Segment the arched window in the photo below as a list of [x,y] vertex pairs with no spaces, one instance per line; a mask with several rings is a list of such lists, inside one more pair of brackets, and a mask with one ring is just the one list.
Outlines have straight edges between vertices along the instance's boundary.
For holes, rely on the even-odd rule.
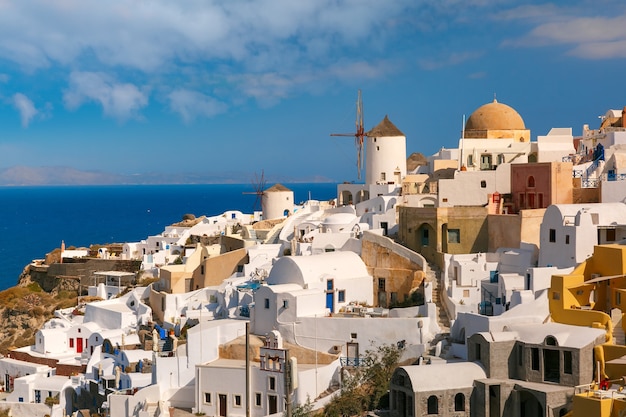
[[465,397],[463,393],[457,393],[454,399],[454,403],[455,411],[465,411]]
[[528,177],[527,182],[527,187],[530,188],[534,188],[535,186],[535,179],[532,175]]
[[558,343],[555,337],[550,335],[545,338],[545,344],[547,345],[554,346],[558,346]]
[[433,395],[428,398],[427,411],[429,415],[432,414],[438,414],[438,398]]

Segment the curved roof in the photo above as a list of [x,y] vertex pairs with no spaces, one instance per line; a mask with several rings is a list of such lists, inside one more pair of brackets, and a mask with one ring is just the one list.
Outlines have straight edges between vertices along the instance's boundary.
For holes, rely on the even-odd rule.
[[363,260],[356,253],[349,251],[338,251],[318,255],[302,256],[286,256],[278,258],[271,270],[266,282],[271,285],[294,283],[303,287],[314,288],[325,288],[325,278],[334,278],[338,280],[365,277],[369,276]]
[[465,130],[521,130],[526,129],[523,119],[515,109],[494,99],[495,100],[476,109],[468,119],[465,126]]
[[352,223],[356,219],[356,215],[352,213],[337,213],[329,216],[324,219],[322,223],[324,225],[340,225],[344,224],[347,225]]
[[452,363],[404,366],[398,368],[395,372],[403,371],[410,379],[413,392],[428,392],[442,390],[453,389],[470,388],[474,385],[474,380],[486,379],[486,372],[478,363],[472,362],[452,362]]

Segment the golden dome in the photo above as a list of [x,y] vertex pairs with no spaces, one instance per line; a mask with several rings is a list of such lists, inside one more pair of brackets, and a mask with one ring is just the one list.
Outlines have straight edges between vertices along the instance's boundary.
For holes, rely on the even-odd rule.
[[465,126],[465,130],[479,130],[483,131],[488,130],[526,130],[524,122],[518,112],[511,107],[505,104],[499,103],[494,98],[494,101],[484,105],[475,110],[468,119]]

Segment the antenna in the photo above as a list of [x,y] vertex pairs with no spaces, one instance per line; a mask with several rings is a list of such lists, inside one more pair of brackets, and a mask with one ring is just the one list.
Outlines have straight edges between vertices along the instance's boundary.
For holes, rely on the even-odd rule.
[[360,181],[361,177],[361,173],[363,162],[364,151],[363,146],[364,138],[366,135],[364,131],[363,112],[363,107],[361,91],[359,88],[358,92],[358,96],[356,105],[356,109],[355,132],[353,133],[339,134],[341,133],[330,134],[330,136],[346,136],[351,137],[352,135],[355,139],[355,145],[357,149],[357,162],[356,160],[358,178]]
[[254,180],[251,182],[254,189],[254,191],[250,192],[244,192],[241,194],[252,194],[257,195],[253,207],[253,211],[258,211],[262,209],[261,199],[264,193],[266,182],[264,175],[264,170],[261,171],[261,175],[260,178],[256,172],[254,175]]

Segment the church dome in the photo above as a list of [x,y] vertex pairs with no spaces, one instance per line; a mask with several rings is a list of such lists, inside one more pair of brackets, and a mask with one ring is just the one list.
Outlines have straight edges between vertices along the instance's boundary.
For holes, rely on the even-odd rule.
[[465,126],[465,130],[522,130],[526,129],[523,120],[517,111],[508,105],[500,103],[495,100],[476,109],[468,119]]

